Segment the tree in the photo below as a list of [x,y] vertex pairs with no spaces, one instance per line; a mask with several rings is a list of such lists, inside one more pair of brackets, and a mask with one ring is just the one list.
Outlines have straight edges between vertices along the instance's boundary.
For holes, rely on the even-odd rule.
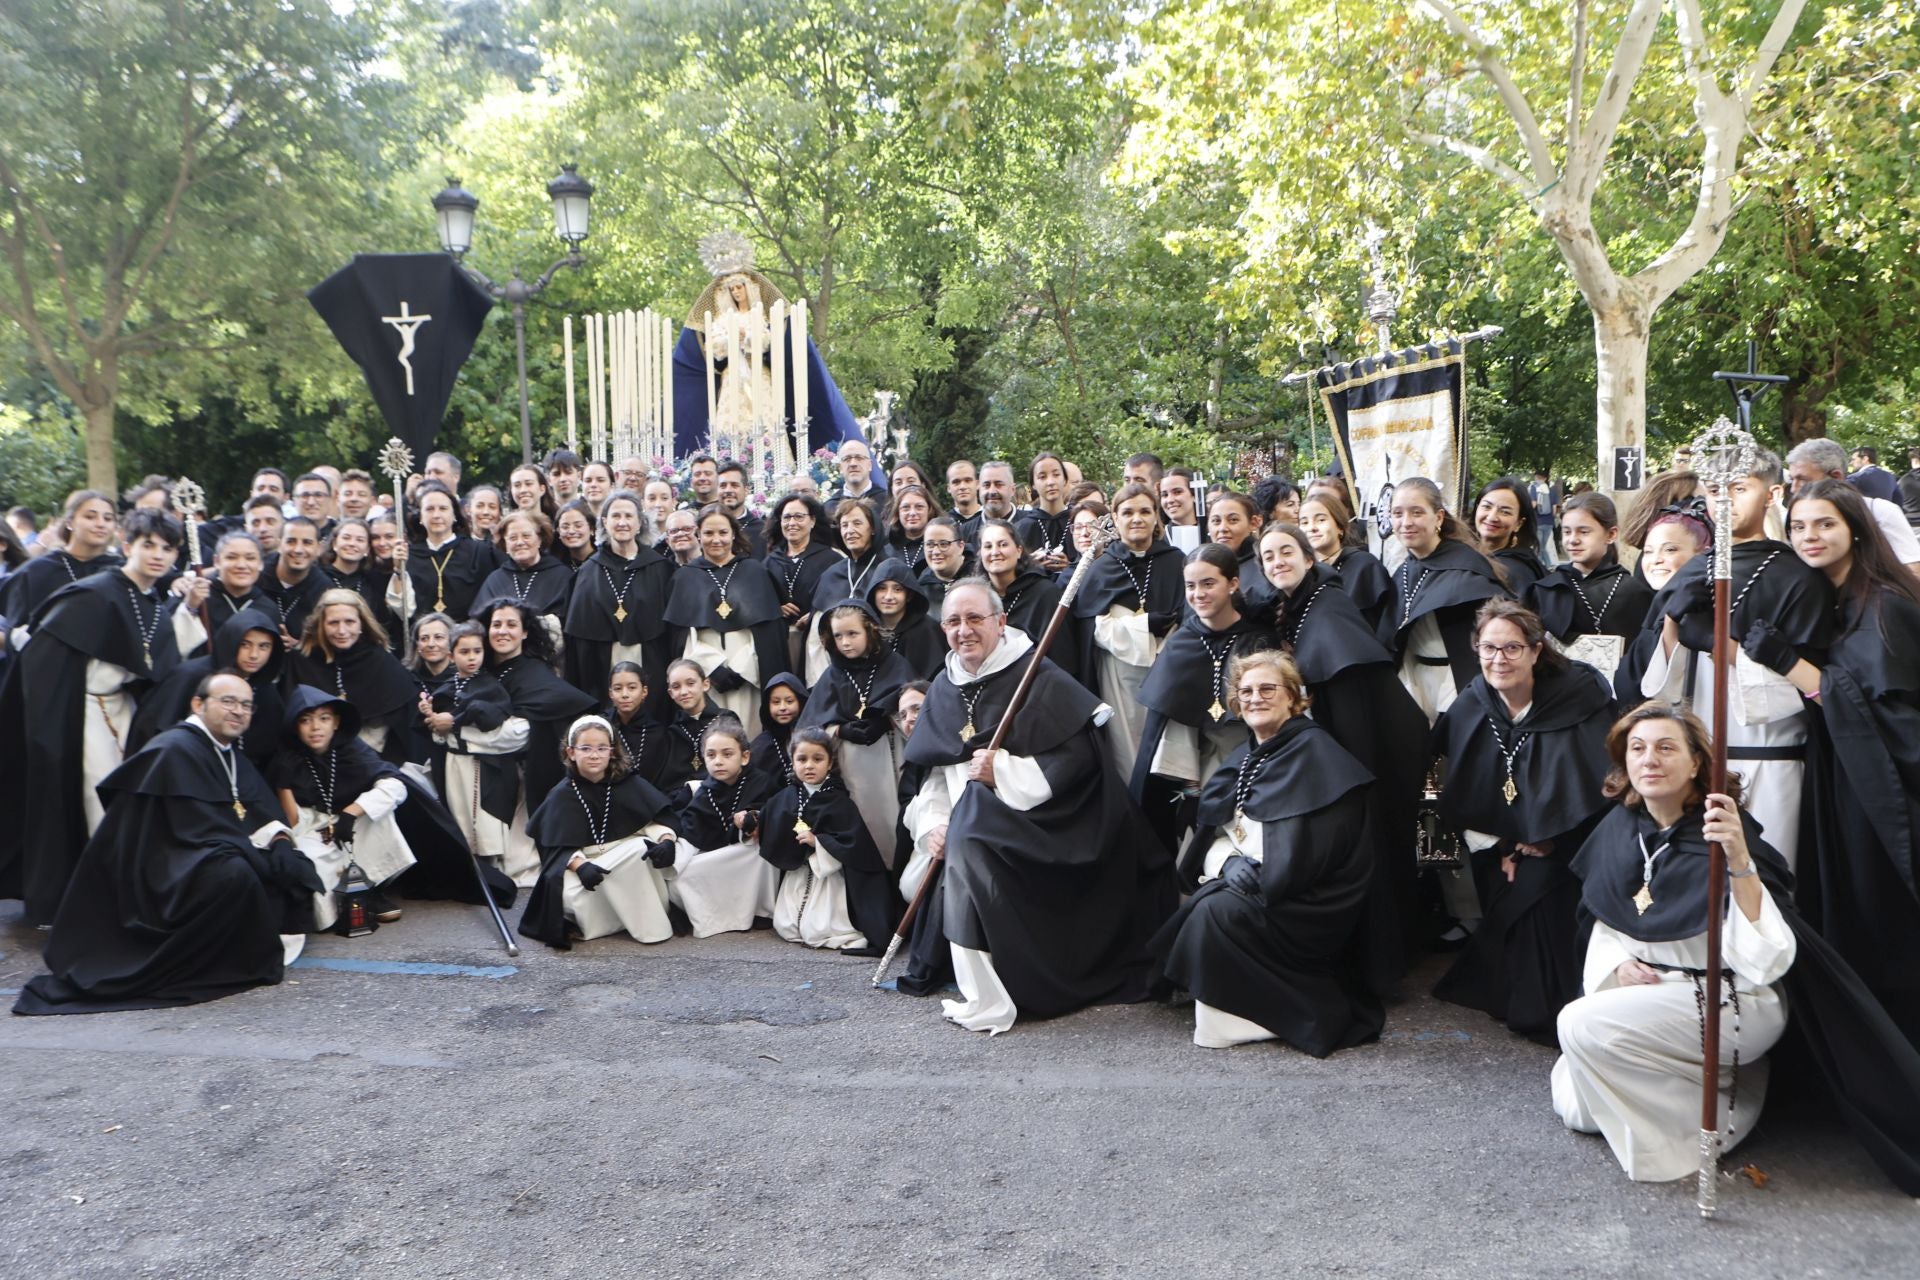
[[115,415],[137,380],[154,410],[167,398],[242,379],[235,366],[261,369],[275,354],[260,336],[284,323],[284,314],[371,220],[370,182],[422,123],[404,87],[370,69],[383,47],[379,19],[364,6],[344,15],[323,0],[14,0],[0,16],[0,167],[0,314],[84,422],[88,483],[116,488]]

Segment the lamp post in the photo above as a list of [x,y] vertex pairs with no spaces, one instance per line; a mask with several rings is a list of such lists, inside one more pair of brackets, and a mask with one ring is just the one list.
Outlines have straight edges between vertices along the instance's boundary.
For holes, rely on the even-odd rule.
[[595,190],[591,183],[577,174],[575,164],[563,164],[561,173],[546,185],[552,203],[556,235],[569,247],[566,254],[529,285],[516,266],[506,284],[497,283],[464,259],[470,247],[479,200],[461,187],[458,179],[449,177],[447,187],[433,198],[442,247],[477,285],[512,308],[516,339],[523,462],[533,462],[526,360],[525,326],[527,302],[545,290],[560,267],[581,267],[585,262],[580,246],[588,236],[590,200]]

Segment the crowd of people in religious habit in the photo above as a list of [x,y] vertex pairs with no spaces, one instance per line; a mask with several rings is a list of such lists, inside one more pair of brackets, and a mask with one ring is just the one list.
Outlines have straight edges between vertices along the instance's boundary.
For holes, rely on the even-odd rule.
[[[1602,1135],[1631,1179],[1674,1180],[1697,1169],[1708,947],[1709,845],[1725,851],[1719,1087],[1727,1141],[1752,1132],[1769,1086],[1823,1091],[1896,1184],[1920,1194],[1920,554],[1903,480],[1821,438],[1730,481],[1730,521],[1683,456],[1619,510],[1606,494],[1501,477],[1465,503],[1416,476],[1376,499],[1398,563],[1378,559],[1339,474],[1228,487],[1141,453],[1107,484],[1058,455],[878,470],[867,443],[843,442],[826,486],[804,473],[763,505],[738,462],[698,455],[679,478],[557,450],[493,483],[434,453],[396,504],[364,470],[261,468],[238,512],[187,522],[162,476],[122,496],[80,490],[45,528],[19,510],[0,533],[0,892],[44,938],[44,962],[13,1008],[29,1015],[170,1007],[278,982],[311,932],[393,925],[411,899],[521,906],[517,932],[551,949],[620,934],[646,947],[758,928],[805,947],[873,958],[902,938],[897,991],[935,997],[953,1024],[992,1034],[1103,1002],[1162,1001],[1208,1049],[1274,1040],[1319,1057],[1374,1040],[1424,957],[1437,995],[1559,1050],[1540,1097],[1571,1130]],[[1711,788],[1715,550],[1732,559],[1725,786]]]

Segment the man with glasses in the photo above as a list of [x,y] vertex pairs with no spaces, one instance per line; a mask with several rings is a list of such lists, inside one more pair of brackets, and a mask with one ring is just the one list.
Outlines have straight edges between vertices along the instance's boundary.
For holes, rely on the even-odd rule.
[[44,957],[49,972],[29,980],[13,1009],[16,1014],[83,1013],[186,1005],[281,981],[285,962],[298,951],[321,881],[310,860],[296,849],[271,790],[237,744],[252,722],[254,692],[244,677],[225,671],[207,676],[196,689],[187,720],[161,733],[101,783],[106,815],[79,858],[70,892],[62,899]]
[[837,453],[837,460],[841,470],[841,483],[824,505],[829,515],[834,516],[841,500],[848,498],[868,498],[878,506],[885,506],[886,496],[885,490],[873,473],[873,455],[868,445],[862,440],[848,440],[841,443]]
[[315,470],[300,475],[294,484],[293,499],[298,515],[306,518],[312,522],[319,537],[323,541],[330,536],[335,522],[333,508],[333,486],[325,476]]
[[1004,605],[987,581],[971,577],[947,589],[941,621],[950,649],[907,745],[906,761],[926,771],[918,798],[916,841],[940,856],[953,853],[918,921],[913,950],[924,955],[931,943],[924,929],[944,928],[962,999],[942,1002],[944,1015],[967,1029],[999,1034],[1020,1017],[1055,1017],[1094,1003],[1142,1000],[1149,976],[1145,943],[1175,904],[1171,865],[1155,840],[1138,838],[1145,822],[1108,760],[1101,728],[1113,712],[1050,661],[1041,660],[1024,705],[1013,715],[996,750],[988,750],[1006,718],[1014,691],[1035,659],[1033,640],[1006,625]]

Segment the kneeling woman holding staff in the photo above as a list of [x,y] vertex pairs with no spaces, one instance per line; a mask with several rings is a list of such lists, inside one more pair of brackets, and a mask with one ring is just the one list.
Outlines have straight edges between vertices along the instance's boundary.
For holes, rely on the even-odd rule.
[[558,949],[569,949],[572,936],[591,939],[624,932],[643,944],[670,939],[667,882],[676,859],[676,833],[667,822],[669,799],[630,769],[628,757],[610,723],[596,714],[576,719],[566,736],[566,775],[528,819],[528,832],[540,850],[543,863],[518,931]]

